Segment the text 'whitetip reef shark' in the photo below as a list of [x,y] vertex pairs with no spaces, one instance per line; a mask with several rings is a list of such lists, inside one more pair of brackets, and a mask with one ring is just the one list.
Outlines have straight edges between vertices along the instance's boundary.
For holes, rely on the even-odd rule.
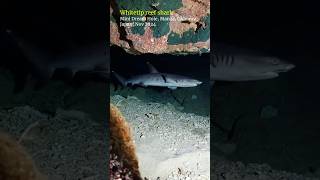
[[194,87],[199,85],[203,83],[202,82],[191,78],[179,75],[174,74],[162,73],[160,72],[153,66],[148,62],[147,63],[150,73],[146,74],[137,75],[127,79],[124,78],[115,72],[113,70],[112,72],[114,75],[120,82],[123,86],[134,86],[136,85],[144,87],[152,86],[157,87],[166,87],[173,90],[178,88],[179,87]]

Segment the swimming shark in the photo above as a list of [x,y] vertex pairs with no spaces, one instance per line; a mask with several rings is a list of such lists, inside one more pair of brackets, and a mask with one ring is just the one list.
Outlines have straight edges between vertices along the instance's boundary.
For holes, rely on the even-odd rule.
[[[279,58],[271,56],[267,56],[243,51],[242,50],[234,51],[234,47],[230,49],[224,49],[221,51],[218,51],[222,49],[216,49],[211,57],[210,70],[210,78],[211,82],[218,81],[249,81],[270,79],[278,77],[280,72],[287,72],[296,66]],[[229,48],[225,46],[224,46],[224,48]]]
[[146,74],[137,75],[132,77],[128,79],[126,79],[115,72],[113,70],[112,72],[114,75],[120,82],[123,86],[134,86],[136,85],[144,87],[152,86],[159,87],[166,87],[173,90],[178,88],[179,87],[194,87],[199,85],[203,83],[202,82],[198,80],[190,78],[185,76],[173,74],[163,73],[160,72],[153,66],[148,62],[147,63],[150,72]]
[[93,72],[96,70],[104,70],[107,74],[109,71],[108,66],[107,66],[109,58],[109,49],[106,44],[108,43],[100,42],[79,47],[74,47],[62,53],[54,53],[41,47],[41,45],[37,45],[20,37],[13,32],[9,29],[7,29],[6,32],[11,37],[28,61],[33,67],[33,74],[37,76],[38,80],[46,81],[50,79],[53,75],[56,70],[61,68],[70,70],[72,73],[72,78],[77,72],[84,71]]

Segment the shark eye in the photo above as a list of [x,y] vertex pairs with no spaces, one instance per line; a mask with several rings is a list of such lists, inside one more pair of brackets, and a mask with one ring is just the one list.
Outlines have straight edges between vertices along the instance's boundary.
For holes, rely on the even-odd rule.
[[274,65],[276,65],[280,64],[280,61],[277,59],[271,59],[271,63]]

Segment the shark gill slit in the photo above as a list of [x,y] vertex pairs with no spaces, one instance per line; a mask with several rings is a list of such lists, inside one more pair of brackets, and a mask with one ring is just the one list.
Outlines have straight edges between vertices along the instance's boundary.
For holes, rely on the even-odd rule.
[[226,56],[226,64],[229,66],[231,63],[231,59],[229,55],[228,54],[224,55]]
[[222,63],[226,65],[227,67],[228,63],[228,56],[222,55],[221,54],[222,59]]
[[218,53],[214,53],[213,62],[213,67],[216,67],[218,64],[219,58],[217,54]]
[[231,60],[229,55],[227,54],[223,55],[225,58],[225,62],[226,66],[229,66],[231,64]]
[[228,54],[226,56],[228,60],[228,63],[226,63],[230,66],[232,66],[232,56]]
[[235,60],[233,55],[230,55],[231,59],[231,67],[234,63],[234,59]]

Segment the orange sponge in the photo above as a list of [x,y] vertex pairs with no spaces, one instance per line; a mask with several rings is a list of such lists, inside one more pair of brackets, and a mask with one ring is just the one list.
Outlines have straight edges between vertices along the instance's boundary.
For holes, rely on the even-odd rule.
[[[110,129],[110,138],[111,142],[110,144],[111,148],[110,149],[110,153],[112,157],[116,156],[116,159],[121,162],[121,170],[118,166],[114,169],[111,168],[110,171],[121,171],[121,172],[129,170],[131,175],[127,175],[126,179],[142,180],[139,170],[139,166],[136,154],[135,153],[135,146],[133,142],[130,128],[124,117],[122,115],[118,108],[111,104],[110,107],[110,119],[109,123]],[[111,161],[115,161],[111,157]],[[112,175],[112,172],[109,173]],[[130,176],[130,178],[127,177]],[[114,162],[109,162],[112,163]]]
[[0,179],[3,180],[45,180],[46,178],[41,174],[39,172],[35,166],[32,159],[24,149],[16,140],[12,138],[8,135],[4,133],[0,133]]

